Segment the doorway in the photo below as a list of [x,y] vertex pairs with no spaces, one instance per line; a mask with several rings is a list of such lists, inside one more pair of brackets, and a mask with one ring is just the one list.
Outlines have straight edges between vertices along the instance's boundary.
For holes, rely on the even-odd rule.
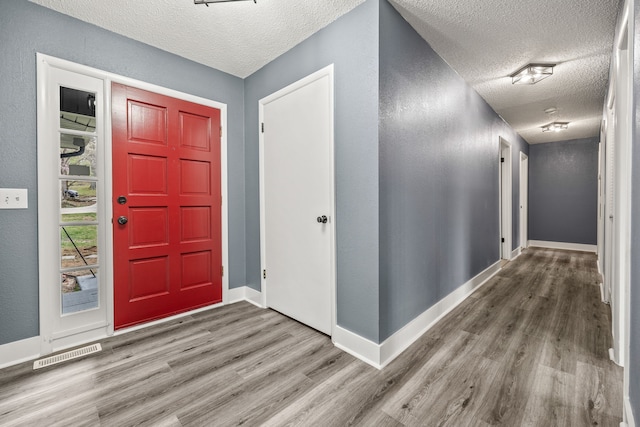
[[[612,139],[607,138],[608,149],[607,174],[608,181],[607,188],[610,192],[607,198],[609,213],[609,227],[605,229],[605,256],[609,268],[605,264],[606,279],[611,291],[612,321],[613,327],[613,359],[620,365],[624,366],[628,361],[629,312],[630,264],[631,194],[631,169],[632,119],[631,114],[633,109],[631,92],[633,76],[632,37],[629,36],[629,18],[625,16],[617,44],[613,82],[613,88],[608,106],[610,115],[608,122],[613,129]],[[608,230],[610,237],[606,236]]]
[[[220,103],[38,53],[37,57],[38,85],[38,209],[40,356],[114,335],[114,254],[120,257],[121,251],[115,249],[112,223],[124,215],[130,224],[137,219],[114,211],[119,194],[113,193],[112,125],[111,104],[113,83],[168,97],[178,104],[183,113],[194,113],[186,104],[197,104],[216,111],[218,124],[211,124],[212,150],[216,156],[217,184],[212,182],[212,207],[216,207],[217,218],[212,221],[211,239],[216,240],[220,255],[212,253],[212,279],[222,283],[215,300],[226,302],[228,295],[228,274],[222,275],[228,264],[227,166],[226,133],[227,106]],[[207,272],[200,271],[202,253],[207,251],[197,227],[182,227],[180,235],[193,244],[188,252],[194,256],[183,256],[179,266],[189,288],[206,288],[203,278]],[[177,222],[183,216],[189,225],[200,224],[201,207],[207,207],[206,200],[197,187],[187,187],[179,198],[187,203],[186,209],[170,217]],[[194,128],[188,124],[202,120],[197,111],[193,114],[179,114],[182,129]],[[203,146],[192,142],[188,148],[199,156],[206,151]],[[181,173],[198,175],[197,168],[184,168],[179,164]],[[182,141],[193,141],[195,134],[182,134]],[[152,137],[146,142],[137,145],[153,146]],[[167,180],[170,186],[177,186],[177,180]],[[129,193],[128,201],[131,208],[134,197]],[[204,159],[197,157],[196,162],[205,163]],[[176,140],[180,132],[170,135]],[[194,160],[185,155],[182,160]],[[153,156],[161,158],[157,151]]]
[[512,222],[512,172],[511,149],[511,144],[502,138],[500,138],[499,159],[499,165],[500,195],[499,199],[500,207],[500,259],[505,260],[511,260]]
[[260,121],[261,248],[263,304],[331,336],[335,318],[335,213],[333,137],[333,66],[329,66],[259,101]]
[[520,246],[521,250],[528,248],[528,156],[521,152],[520,155],[520,185],[519,198],[520,202],[519,206]]
[[114,83],[112,87],[113,192],[114,282],[114,327],[118,329],[220,302],[222,298],[221,190],[220,149],[220,110],[123,85]]

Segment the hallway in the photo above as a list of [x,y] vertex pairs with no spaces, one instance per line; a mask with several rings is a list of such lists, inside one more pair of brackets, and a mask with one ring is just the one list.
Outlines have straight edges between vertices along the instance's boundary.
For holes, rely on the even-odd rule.
[[271,310],[262,310],[248,303],[238,303],[105,340],[101,354],[34,372],[29,362],[0,371],[0,426],[35,425],[117,425],[186,425],[306,425],[339,426],[352,424],[365,426],[462,425],[618,426],[622,412],[622,369],[610,362],[606,353],[611,345],[609,307],[600,302],[595,254],[530,248],[472,295],[381,372],[335,348],[325,336]]

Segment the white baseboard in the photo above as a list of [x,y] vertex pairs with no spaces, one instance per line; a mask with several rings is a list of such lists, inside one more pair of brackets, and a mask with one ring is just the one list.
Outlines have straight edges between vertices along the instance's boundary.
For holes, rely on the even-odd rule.
[[34,360],[40,356],[40,336],[30,338],[1,345],[0,346],[0,369],[19,364],[20,363]]
[[247,286],[240,287],[229,289],[228,298],[227,304],[229,304],[242,301],[246,301],[255,305],[261,308],[265,308],[262,305],[262,296],[261,292]]
[[582,244],[576,243],[555,242],[547,241],[543,241],[531,240],[528,242],[528,246],[547,248],[554,249],[571,250],[575,251],[592,252],[597,253],[597,245]]
[[496,262],[421,314],[380,344],[375,343],[337,325],[332,338],[335,346],[351,354],[376,368],[381,369],[392,361],[446,315],[491,278],[500,270],[500,262]]
[[522,251],[522,249],[520,246],[512,251],[510,260],[512,261],[516,259],[517,257],[521,255]]
[[380,363],[383,368],[394,359],[418,339],[434,325],[500,271],[500,262],[497,262],[492,265],[468,281],[410,322],[401,329],[385,340],[380,346]]
[[617,365],[624,368],[624,365],[619,363],[616,353],[614,348],[609,348],[608,350],[608,354],[611,361]]
[[378,369],[382,368],[380,361],[380,344],[375,343],[348,330],[336,325],[333,331],[332,340],[335,346],[374,367]]
[[632,410],[631,403],[628,397],[627,396],[624,400],[624,418],[622,418],[626,421],[620,424],[621,426],[630,427],[636,427],[636,425],[633,412]]

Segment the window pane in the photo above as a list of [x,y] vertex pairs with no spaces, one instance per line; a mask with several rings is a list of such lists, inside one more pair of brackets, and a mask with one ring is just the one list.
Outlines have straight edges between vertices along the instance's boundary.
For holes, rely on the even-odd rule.
[[79,136],[62,133],[60,136],[60,171],[61,175],[89,176],[96,177],[96,137]]
[[98,264],[97,233],[97,226],[88,225],[88,226],[60,226],[61,256],[61,268],[79,267],[87,265],[93,265]]
[[98,291],[99,287],[98,278],[98,269],[87,269],[61,274],[61,308],[62,314],[67,314],[97,308],[99,305]]
[[60,128],[76,130],[88,132],[94,132],[96,127],[95,110],[95,106],[96,94],[91,92],[82,91],[64,87],[60,87]]
[[96,182],[75,180],[61,180],[60,195],[61,217],[61,222],[74,222],[97,221],[97,199]]

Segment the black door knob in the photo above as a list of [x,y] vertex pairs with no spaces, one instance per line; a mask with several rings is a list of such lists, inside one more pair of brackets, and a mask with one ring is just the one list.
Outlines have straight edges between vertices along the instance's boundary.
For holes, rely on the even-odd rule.
[[128,222],[128,218],[124,216],[120,216],[117,221],[120,225],[124,225]]
[[327,223],[328,221],[328,219],[326,215],[321,216],[317,217],[317,222],[320,223]]
[[127,202],[127,198],[124,196],[119,196],[117,200],[118,203],[121,204],[125,204]]

